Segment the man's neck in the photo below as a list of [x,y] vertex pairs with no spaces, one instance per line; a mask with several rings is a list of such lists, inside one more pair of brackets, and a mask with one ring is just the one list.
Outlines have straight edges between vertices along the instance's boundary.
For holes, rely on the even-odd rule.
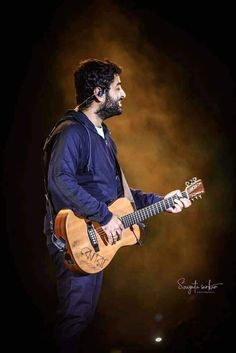
[[[101,127],[102,125],[103,120],[99,117],[97,115],[92,109],[86,109],[82,110],[82,111],[93,124],[97,127]],[[75,110],[79,111],[76,109],[75,109]]]

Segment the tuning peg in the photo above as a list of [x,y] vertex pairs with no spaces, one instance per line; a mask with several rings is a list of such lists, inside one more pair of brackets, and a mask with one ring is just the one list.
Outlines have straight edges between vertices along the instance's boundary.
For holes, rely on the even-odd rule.
[[197,180],[197,177],[193,177],[193,178],[189,180],[190,185],[194,184]]
[[200,200],[202,197],[202,195],[199,195]]

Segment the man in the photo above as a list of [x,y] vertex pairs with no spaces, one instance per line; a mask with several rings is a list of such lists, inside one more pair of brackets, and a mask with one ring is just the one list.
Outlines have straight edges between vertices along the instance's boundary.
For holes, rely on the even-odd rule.
[[[45,232],[47,236],[47,245],[55,264],[57,278],[58,304],[56,331],[56,336],[60,352],[72,353],[77,351],[79,337],[94,315],[100,292],[102,280],[102,272],[86,275],[70,271],[65,268],[60,244],[56,240],[53,235],[53,219],[60,209],[69,208],[90,220],[100,223],[108,238],[110,244],[116,243],[122,235],[123,225],[117,215],[111,213],[108,206],[111,202],[124,195],[124,187],[116,157],[116,147],[103,120],[122,114],[122,102],[126,95],[121,85],[120,75],[122,70],[118,65],[107,60],[90,59],[81,62],[74,74],[77,103],[76,109],[67,111],[64,118],[55,127],[46,142],[45,149],[47,157],[46,165],[47,175],[46,186],[48,198],[47,213],[45,219]],[[146,193],[140,190],[130,189],[137,209],[144,207],[162,199],[162,197],[152,193]],[[175,199],[175,206],[166,211],[173,213],[181,212],[183,208],[189,207],[191,203],[187,198]],[[183,197],[178,189],[165,196],[176,194]]]

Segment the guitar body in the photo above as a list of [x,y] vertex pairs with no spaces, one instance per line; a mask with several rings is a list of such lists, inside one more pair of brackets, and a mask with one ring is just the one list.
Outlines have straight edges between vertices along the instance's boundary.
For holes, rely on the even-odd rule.
[[[106,234],[98,223],[89,221],[81,216],[76,214],[71,209],[61,209],[57,215],[55,221],[55,234],[58,238],[62,238],[65,242],[65,266],[72,271],[78,271],[82,273],[96,273],[102,271],[111,261],[117,252],[121,247],[136,244],[140,237],[140,230],[139,226],[135,224],[130,227],[123,230],[121,239],[112,245],[108,243]],[[109,206],[109,210],[114,214],[121,217],[131,213],[134,211],[132,204],[127,198],[120,198],[115,201]],[[89,234],[95,236],[98,247],[93,247]]]

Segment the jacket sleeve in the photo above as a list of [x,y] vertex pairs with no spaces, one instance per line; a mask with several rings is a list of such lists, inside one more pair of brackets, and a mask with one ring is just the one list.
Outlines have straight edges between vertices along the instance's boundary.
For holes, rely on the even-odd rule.
[[132,194],[137,208],[138,209],[148,206],[163,199],[165,197],[156,194],[154,193],[148,193],[141,190],[130,188]]
[[61,208],[71,208],[73,211],[90,220],[95,221],[103,225],[107,223],[112,218],[112,214],[104,202],[100,202],[86,191],[78,182],[76,176],[77,171],[85,162],[87,153],[84,146],[82,146],[79,130],[73,125],[64,129],[56,139],[52,148],[48,171],[48,188],[56,214]]

